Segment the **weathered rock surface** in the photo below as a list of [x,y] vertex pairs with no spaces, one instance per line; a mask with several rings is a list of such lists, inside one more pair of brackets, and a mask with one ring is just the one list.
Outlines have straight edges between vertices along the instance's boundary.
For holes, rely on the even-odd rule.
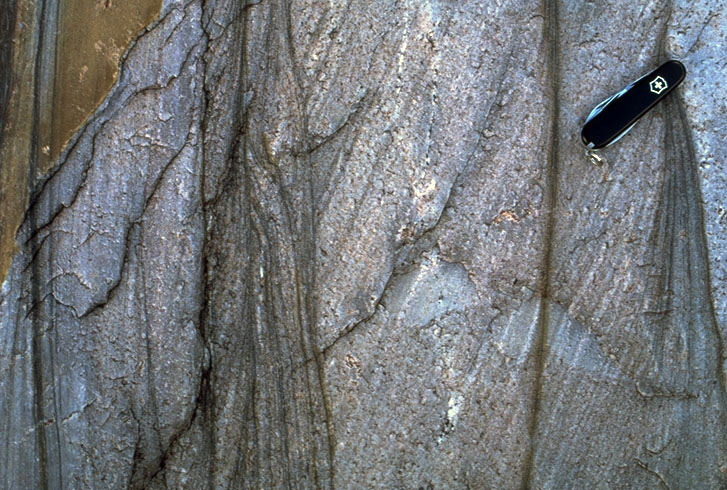
[[[727,315],[727,166],[725,94],[714,87],[727,76],[725,2],[542,2],[375,2],[165,0],[156,19],[132,36],[109,93],[50,165],[44,165],[38,142],[59,137],[37,121],[48,109],[38,89],[59,76],[37,46],[49,44],[69,26],[44,31],[42,14],[52,2],[0,0],[0,86],[0,167],[2,278],[0,301],[0,487],[14,488],[727,488],[727,408],[725,346]],[[682,86],[617,144],[605,151],[608,167],[595,168],[585,160],[578,134],[586,113],[598,102],[667,58],[681,59],[689,72]],[[87,63],[89,78],[109,71],[106,58]],[[98,3],[112,12],[116,1]]]

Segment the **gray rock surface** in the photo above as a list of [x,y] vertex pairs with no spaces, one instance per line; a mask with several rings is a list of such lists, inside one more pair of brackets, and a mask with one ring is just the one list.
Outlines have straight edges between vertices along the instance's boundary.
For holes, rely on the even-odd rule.
[[[370,2],[167,0],[157,21],[140,33],[123,58],[119,78],[106,100],[80,130],[48,174],[34,180],[14,256],[0,295],[0,488],[670,488],[727,488],[727,407],[725,351],[727,312],[727,115],[721,81],[727,77],[724,1],[628,3],[618,2]],[[668,58],[681,59],[689,72],[683,85],[605,154],[608,165],[599,169],[586,161],[579,139],[580,126],[593,105]]]

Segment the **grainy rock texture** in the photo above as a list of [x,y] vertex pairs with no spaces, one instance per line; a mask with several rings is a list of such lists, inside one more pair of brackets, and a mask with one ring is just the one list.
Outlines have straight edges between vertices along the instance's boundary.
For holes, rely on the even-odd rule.
[[[118,74],[106,97],[48,166],[38,142],[57,139],[43,88],[60,76],[42,46],[58,46],[69,24],[48,22],[74,2],[0,0],[0,194],[2,201],[0,319],[0,488],[147,488],[500,488],[727,488],[727,406],[725,349],[727,310],[727,98],[718,86],[727,78],[725,2],[473,2],[429,1],[331,2],[312,0],[166,0],[150,25],[114,26],[129,45],[117,58]],[[592,106],[668,58],[679,58],[689,71],[685,83],[604,154],[609,164],[599,169],[585,161],[579,128]],[[108,57],[89,57],[84,76],[106,80]],[[78,87],[55,84],[55,99]],[[96,6],[102,16],[118,3],[106,0]],[[146,13],[158,11],[158,2],[137,2]]]

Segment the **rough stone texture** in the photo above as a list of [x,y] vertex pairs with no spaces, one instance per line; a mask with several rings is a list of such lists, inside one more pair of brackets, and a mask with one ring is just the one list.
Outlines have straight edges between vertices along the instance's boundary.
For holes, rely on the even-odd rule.
[[[375,2],[167,0],[158,19],[137,35],[121,62],[117,82],[47,174],[36,176],[38,152],[9,151],[8,126],[24,132],[30,149],[39,133],[1,109],[3,168],[27,168],[32,186],[13,193],[0,181],[3,200],[20,207],[28,199],[0,296],[0,487],[22,488],[727,488],[727,400],[724,350],[727,313],[727,168],[725,95],[714,87],[727,76],[725,2],[544,2]],[[689,72],[683,86],[605,153],[609,165],[599,169],[585,161],[578,134],[585,115],[595,103],[671,56],[683,61]],[[0,102],[22,71],[0,31],[0,61],[11,60],[11,76],[0,70]],[[24,18],[20,0],[0,0],[0,28]],[[53,74],[40,62],[35,85]]]

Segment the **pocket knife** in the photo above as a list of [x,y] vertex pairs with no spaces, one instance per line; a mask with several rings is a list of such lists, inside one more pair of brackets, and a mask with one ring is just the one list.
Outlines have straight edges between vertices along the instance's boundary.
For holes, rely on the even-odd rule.
[[596,164],[602,163],[603,159],[594,151],[606,147],[614,143],[624,136],[636,123],[643,116],[682,82],[686,74],[686,69],[680,61],[671,60],[666,62],[653,71],[632,82],[618,92],[609,97],[597,105],[590,113],[581,131],[581,139],[586,148],[586,154]]

